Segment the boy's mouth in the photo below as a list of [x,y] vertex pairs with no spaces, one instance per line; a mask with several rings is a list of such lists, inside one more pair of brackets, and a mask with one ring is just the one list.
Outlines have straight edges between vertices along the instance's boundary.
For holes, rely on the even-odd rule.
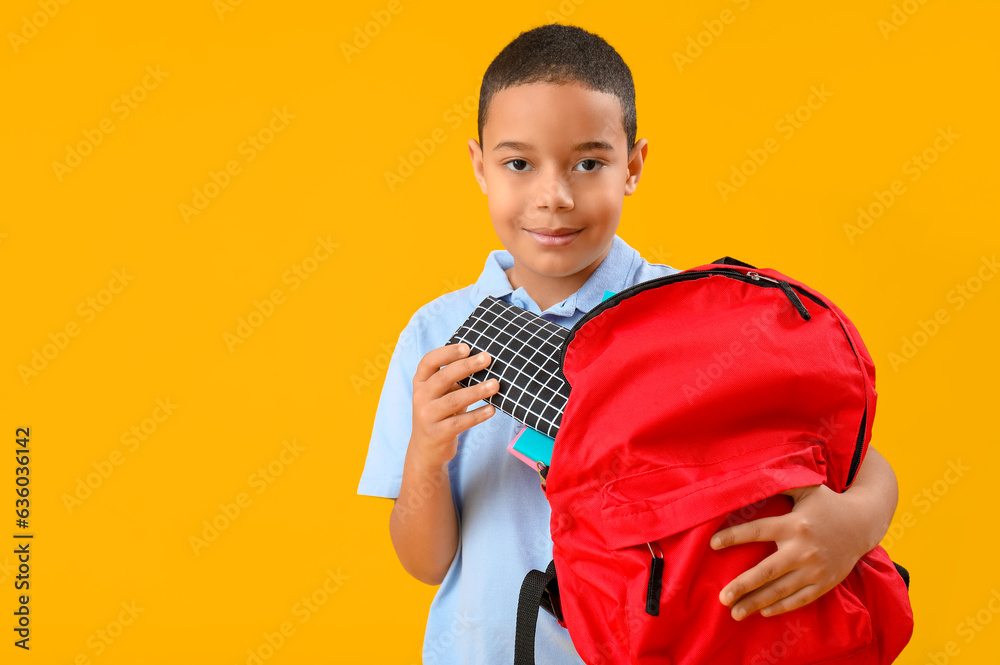
[[552,229],[539,228],[535,229],[524,229],[531,237],[542,245],[551,246],[559,246],[566,245],[573,241],[579,234],[582,229]]

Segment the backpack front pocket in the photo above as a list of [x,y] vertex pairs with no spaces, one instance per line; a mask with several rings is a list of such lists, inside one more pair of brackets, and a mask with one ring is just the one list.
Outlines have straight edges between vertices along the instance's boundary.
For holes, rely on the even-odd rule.
[[798,440],[750,451],[730,459],[718,461],[719,473],[714,473],[716,464],[672,465],[617,479],[604,485],[602,512],[605,539],[619,576],[632,660],[683,665],[708,662],[808,664],[857,654],[856,664],[873,657],[871,616],[850,589],[843,583],[809,605],[775,617],[762,617],[758,612],[737,623],[718,597],[724,585],[777,550],[774,543],[747,543],[716,551],[708,545],[713,534],[729,525],[789,513],[793,500],[779,492],[792,488],[818,484],[825,480],[822,447],[818,442]]

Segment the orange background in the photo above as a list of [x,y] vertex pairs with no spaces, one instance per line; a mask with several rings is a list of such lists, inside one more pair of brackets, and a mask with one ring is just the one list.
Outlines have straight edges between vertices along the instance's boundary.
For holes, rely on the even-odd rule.
[[[432,589],[408,577],[395,558],[386,527],[390,501],[356,496],[388,353],[416,307],[476,280],[488,252],[499,247],[468,159],[482,74],[496,53],[521,31],[556,19],[598,32],[621,52],[636,78],[639,134],[650,142],[638,193],[626,201],[619,234],[649,260],[687,268],[727,254],[795,276],[834,299],[858,325],[877,364],[880,400],[872,443],[893,463],[901,500],[886,546],[912,573],[916,634],[899,662],[995,663],[1000,644],[997,511],[996,346],[1000,284],[991,263],[998,249],[996,82],[1000,61],[998,4],[984,0],[812,3],[748,0],[621,4],[582,0],[492,5],[404,0],[336,3],[189,0],[163,5],[105,1],[9,0],[0,13],[1,118],[0,274],[7,298],[0,371],[0,429],[11,451],[17,426],[31,426],[31,650],[16,649],[9,628],[0,647],[2,663],[244,663],[268,654],[267,663],[417,663]],[[15,461],[8,456],[0,469],[0,614],[15,612]],[[859,206],[873,216],[859,226]]]

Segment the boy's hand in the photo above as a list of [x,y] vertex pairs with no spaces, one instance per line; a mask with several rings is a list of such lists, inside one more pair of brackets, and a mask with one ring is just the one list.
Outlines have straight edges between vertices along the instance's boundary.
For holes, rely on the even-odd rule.
[[725,586],[719,596],[723,604],[732,605],[732,618],[739,620],[760,609],[763,616],[773,616],[808,604],[840,583],[850,572],[859,559],[874,547],[865,529],[860,528],[856,518],[863,506],[852,504],[853,498],[846,493],[839,494],[822,484],[789,490],[783,493],[793,498],[795,503],[792,511],[784,515],[758,519],[721,530],[713,536],[711,543],[713,550],[749,542],[776,542],[778,550]]
[[488,366],[491,359],[486,351],[471,357],[467,357],[471,349],[467,344],[450,344],[429,351],[419,362],[413,381],[413,414],[410,447],[420,465],[428,469],[440,468],[454,457],[457,451],[457,437],[459,433],[491,417],[495,408],[488,404],[466,413],[468,406],[497,392],[499,385],[495,378],[470,387],[463,387],[456,382]]

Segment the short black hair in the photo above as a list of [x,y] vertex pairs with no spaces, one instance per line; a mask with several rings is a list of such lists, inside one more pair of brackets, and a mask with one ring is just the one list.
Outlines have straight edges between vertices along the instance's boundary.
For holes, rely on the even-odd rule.
[[601,37],[574,25],[548,24],[523,32],[506,46],[491,62],[483,78],[480,93],[478,115],[478,133],[480,146],[491,101],[494,95],[507,88],[530,83],[543,82],[562,84],[577,82],[588,88],[614,95],[619,99],[622,110],[627,155],[634,148],[637,132],[637,123],[634,84],[631,71],[616,50]]

